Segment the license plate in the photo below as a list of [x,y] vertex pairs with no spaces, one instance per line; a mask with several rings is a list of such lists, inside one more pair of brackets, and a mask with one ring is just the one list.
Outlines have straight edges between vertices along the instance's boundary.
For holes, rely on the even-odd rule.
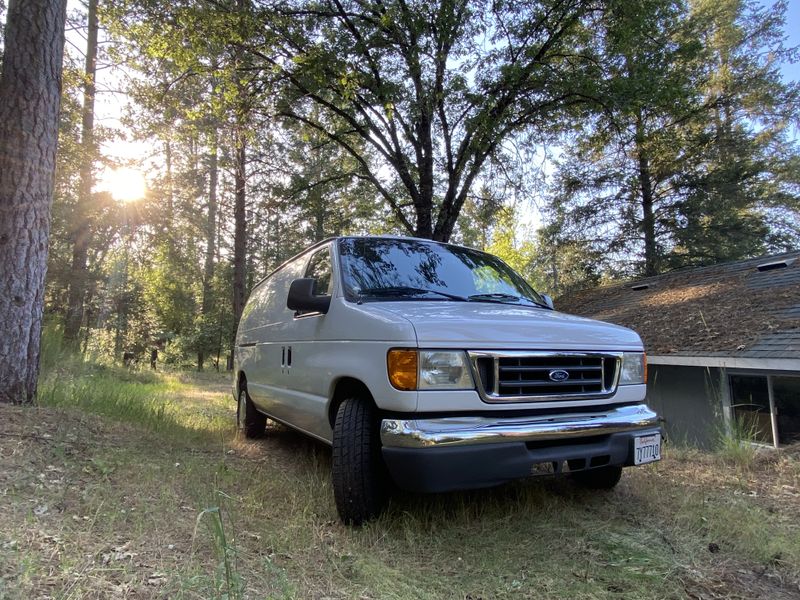
[[661,433],[634,437],[634,464],[639,465],[657,461],[661,459],[660,453],[661,443]]

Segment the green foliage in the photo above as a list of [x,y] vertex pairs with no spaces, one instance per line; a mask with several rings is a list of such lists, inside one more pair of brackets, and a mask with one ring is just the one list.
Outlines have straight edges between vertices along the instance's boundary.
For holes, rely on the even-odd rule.
[[168,340],[164,343],[163,348],[160,352],[160,358],[165,364],[175,368],[184,369],[191,367],[194,359],[192,355],[194,350],[191,336],[170,336]]
[[744,2],[695,2],[688,6],[669,0],[652,0],[642,3],[612,2],[600,25],[597,50],[608,70],[602,110],[587,114],[571,139],[571,147],[561,158],[552,197],[553,209],[550,223],[562,236],[601,256],[602,268],[617,276],[650,273],[674,267],[739,259],[790,247],[798,241],[797,212],[800,195],[796,173],[785,167],[796,162],[800,149],[787,138],[789,124],[797,119],[798,85],[781,82],[775,61],[791,57],[780,41],[786,6],[779,2],[773,11]]
[[[615,277],[728,260],[795,247],[800,239],[800,152],[789,131],[797,122],[800,86],[781,81],[777,66],[798,54],[783,47],[784,1],[771,10],[740,0],[660,0],[562,3],[551,0],[517,3],[343,2],[228,0],[219,2],[126,0],[101,3],[102,60],[126,65],[118,74],[132,100],[123,117],[132,138],[149,143],[147,197],[124,206],[105,193],[94,193],[88,219],[76,218],[79,172],[85,150],[80,141],[83,58],[68,51],[65,63],[60,140],[46,298],[47,314],[56,322],[65,316],[75,234],[84,228],[91,233],[81,349],[94,360],[119,363],[123,352],[133,352],[143,363],[154,348],[171,364],[226,363],[236,325],[232,313],[235,243],[237,148],[245,145],[245,288],[253,284],[310,243],[332,235],[407,232],[460,242],[497,253],[538,288],[556,296]],[[519,227],[519,209],[530,202],[544,206],[545,226],[535,233]],[[69,16],[74,27],[85,26],[80,9]],[[97,141],[107,141],[111,132],[96,126]],[[98,154],[96,168],[108,161]]]
[[278,5],[280,19],[268,8],[274,31],[273,47],[280,60],[261,54],[265,70],[277,71],[279,84],[278,114],[285,119],[305,124],[331,140],[355,159],[360,177],[369,182],[391,209],[398,224],[415,235],[448,240],[468,196],[506,140],[527,128],[540,142],[550,135],[539,125],[557,123],[568,105],[584,102],[593,63],[586,51],[587,36],[584,27],[591,4],[587,2],[566,3],[546,1],[492,5],[461,0],[436,4],[425,2],[353,2],[322,4],[307,11],[305,2],[288,0]]
[[[107,192],[94,192],[86,208],[86,215],[77,215],[80,178],[80,169],[88,149],[81,143],[82,96],[85,77],[80,57],[72,56],[69,52],[65,55],[62,78],[62,91],[59,122],[59,137],[51,221],[45,301],[48,311],[63,314],[67,308],[67,294],[72,275],[73,246],[77,235],[90,235],[93,239],[88,258],[89,268],[86,302],[91,309],[96,306],[98,289],[103,283],[102,263],[109,246],[122,229],[122,219],[119,208]],[[94,139],[99,143],[111,141],[113,135],[107,128],[96,126],[94,132]],[[77,16],[71,15],[71,20],[80,20]],[[91,151],[92,155],[97,156],[96,151]]]
[[491,231],[491,240],[485,248],[486,251],[499,257],[536,287],[536,276],[533,271],[533,265],[536,249],[535,245],[531,240],[519,241],[517,233],[517,217],[518,211],[510,207],[505,207],[498,211],[494,226]]
[[84,355],[87,361],[110,366],[114,364],[117,358],[115,352],[115,333],[112,329],[100,328],[96,328],[88,331],[88,338],[84,346]]
[[357,233],[380,213],[380,206],[374,190],[359,178],[359,165],[354,158],[318,131],[303,124],[288,122],[282,133],[280,147],[285,158],[285,180],[279,181],[272,191],[275,199],[271,210],[283,215],[287,223],[283,233],[301,237],[302,247],[329,237],[350,233]]
[[178,335],[192,328],[193,316],[197,308],[196,304],[198,275],[196,264],[194,269],[189,261],[176,248],[163,246],[156,249],[150,266],[143,271],[139,277],[143,287],[143,300],[156,316],[158,328]]
[[502,203],[487,190],[482,190],[476,198],[470,198],[465,202],[459,218],[458,227],[451,241],[467,246],[485,250],[489,244],[491,228],[498,214],[503,208]]
[[683,138],[682,121],[699,109],[692,87],[695,81],[699,48],[694,27],[682,5],[671,0],[649,0],[642,3],[612,2],[598,23],[596,36],[597,52],[608,74],[602,84],[602,107],[588,113],[571,138],[569,150],[562,156],[553,198],[554,218],[552,224],[569,237],[604,255],[608,268],[617,267],[611,261],[617,260],[627,266],[634,258],[643,272],[659,268],[674,216],[674,199],[669,193],[676,167],[676,157],[681,151]]
[[57,324],[49,322],[42,327],[42,337],[40,347],[40,370],[44,373],[54,372],[58,369],[67,369],[75,366],[69,363],[71,363],[75,357],[74,353],[64,344],[62,328]]
[[782,47],[782,28],[785,22],[786,2],[778,2],[772,10],[744,2],[727,0],[723,2],[695,2],[692,15],[704,25],[704,65],[707,75],[701,89],[711,109],[693,123],[693,142],[699,147],[681,182],[686,194],[680,206],[679,228],[675,236],[675,247],[669,259],[672,266],[704,264],[753,256],[768,251],[789,250],[800,240],[800,230],[796,215],[800,204],[800,190],[796,168],[800,149],[787,135],[800,107],[800,86],[796,83],[783,83],[776,68],[776,61],[794,54]]
[[596,286],[601,282],[600,266],[603,262],[603,257],[597,250],[566,236],[555,225],[551,224],[541,228],[537,233],[534,269],[541,281],[539,289],[546,291],[554,298],[564,296],[574,291]]

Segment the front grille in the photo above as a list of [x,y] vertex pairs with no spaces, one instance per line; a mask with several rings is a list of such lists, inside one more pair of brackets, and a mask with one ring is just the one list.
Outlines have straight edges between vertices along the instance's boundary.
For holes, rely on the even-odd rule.
[[612,395],[616,388],[621,358],[621,353],[539,352],[469,352],[483,399],[489,402],[507,402],[603,398]]

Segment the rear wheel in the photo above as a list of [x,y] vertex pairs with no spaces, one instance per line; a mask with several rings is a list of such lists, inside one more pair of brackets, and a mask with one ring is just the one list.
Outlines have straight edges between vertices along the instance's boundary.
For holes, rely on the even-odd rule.
[[264,435],[267,417],[258,411],[247,393],[246,389],[240,389],[237,407],[237,429],[247,438],[252,439],[260,437]]
[[607,466],[574,473],[572,477],[577,483],[586,488],[593,489],[612,489],[619,483],[622,472],[622,466]]
[[333,433],[332,468],[332,479],[337,510],[343,522],[354,525],[360,525],[379,514],[385,506],[387,500],[388,476],[381,453],[378,415],[376,409],[370,401],[357,398],[348,398],[342,402],[338,409]]

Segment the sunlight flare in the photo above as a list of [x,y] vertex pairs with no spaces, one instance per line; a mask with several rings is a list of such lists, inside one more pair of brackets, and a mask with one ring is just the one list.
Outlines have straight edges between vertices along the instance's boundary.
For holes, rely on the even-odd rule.
[[98,190],[109,192],[114,199],[120,202],[132,202],[140,199],[144,197],[146,192],[146,183],[143,173],[137,169],[126,167],[112,169],[106,169],[101,175],[98,184]]

